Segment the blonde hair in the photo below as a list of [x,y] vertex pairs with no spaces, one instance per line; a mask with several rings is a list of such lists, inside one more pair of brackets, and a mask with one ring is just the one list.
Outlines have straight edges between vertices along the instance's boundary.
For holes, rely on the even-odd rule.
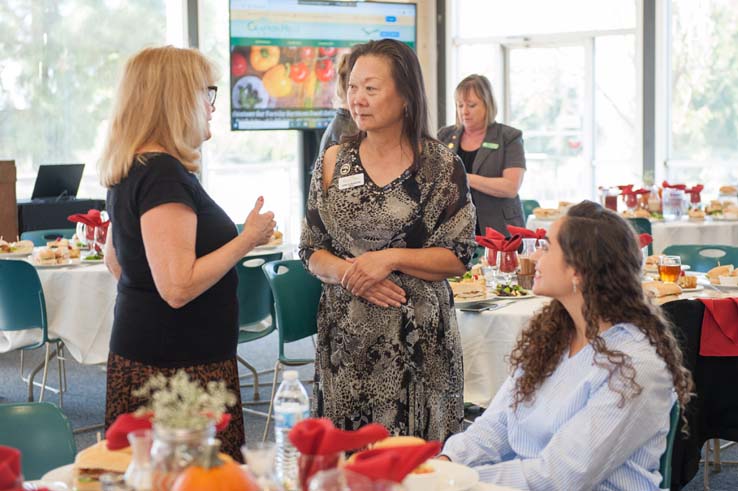
[[145,164],[145,156],[136,154],[137,149],[146,144],[158,144],[180,161],[190,173],[198,170],[201,156],[199,147],[209,134],[205,101],[208,86],[214,84],[217,77],[217,67],[197,50],[167,46],[143,49],[128,60],[120,81],[101,158],[98,163],[98,173],[101,184],[106,187],[112,187],[126,177],[135,163]]
[[[487,124],[492,124],[495,120],[498,110],[492,87],[490,82],[484,75],[472,74],[463,79],[457,86],[455,92],[455,96],[457,100],[462,97],[472,93],[482,100],[486,108]],[[462,123],[457,109],[456,114],[456,124],[461,129]]]
[[337,78],[335,88],[335,92],[334,105],[342,106],[347,104],[347,96],[348,82],[350,74],[350,68],[349,63],[350,53],[346,53],[341,55],[340,55],[337,66]]

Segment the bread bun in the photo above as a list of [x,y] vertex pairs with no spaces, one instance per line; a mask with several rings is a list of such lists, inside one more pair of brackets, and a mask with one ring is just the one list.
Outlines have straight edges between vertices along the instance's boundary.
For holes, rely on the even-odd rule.
[[735,268],[732,264],[724,265],[713,268],[706,273],[706,276],[713,282],[712,280],[718,280],[719,276],[726,276],[732,274]]
[[688,211],[688,215],[690,220],[704,220],[705,218],[705,212],[701,210],[697,209],[693,209]]
[[680,295],[682,291],[681,287],[674,283],[666,283],[655,281],[647,282],[642,284],[643,289],[646,294],[652,297],[657,298],[673,295]]
[[738,194],[738,189],[736,186],[728,185],[724,185],[726,186],[721,186],[719,189],[719,193],[725,195],[734,195]]
[[651,215],[649,211],[641,208],[635,211],[634,216],[636,218],[651,218]]
[[112,451],[107,449],[106,441],[104,440],[79,452],[76,457],[73,466],[74,489],[78,491],[101,491],[101,485],[99,479],[100,475],[107,473],[112,473],[123,474],[131,463],[132,457],[132,451],[130,446],[120,450]]
[[450,282],[454,297],[457,300],[466,300],[472,298],[477,298],[482,299],[486,298],[486,286],[483,279],[482,281],[456,282]]
[[542,208],[533,208],[532,212],[536,218],[541,219],[548,219],[557,218],[559,215],[559,210],[550,208]]
[[697,277],[692,275],[684,275],[679,277],[678,284],[683,290],[687,288],[692,289],[697,287]]
[[277,246],[282,244],[283,242],[283,235],[281,231],[275,230],[272,236],[267,244],[269,246]]

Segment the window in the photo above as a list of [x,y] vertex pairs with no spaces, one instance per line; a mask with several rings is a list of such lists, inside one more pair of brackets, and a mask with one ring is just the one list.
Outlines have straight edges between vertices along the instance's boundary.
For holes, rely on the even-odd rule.
[[710,192],[716,191],[719,185],[738,182],[738,62],[738,47],[735,34],[738,30],[738,3],[734,0],[705,0],[700,2],[671,0],[670,48],[670,126],[668,178],[675,181],[693,183],[702,182]]
[[105,190],[97,183],[96,167],[117,82],[125,60],[144,46],[179,41],[168,36],[168,28],[181,22],[181,11],[169,9],[169,17],[164,0],[109,0],[102,2],[75,0],[5,0],[0,5],[0,159],[15,160],[18,174],[17,193],[19,199],[30,198],[38,167],[42,163],[84,162],[86,166],[79,196],[104,197]]
[[520,193],[523,198],[533,198],[554,206],[558,200],[572,201],[596,197],[597,186],[640,182],[642,173],[641,144],[640,72],[637,68],[636,11],[637,2],[568,0],[557,2],[526,0],[511,3],[500,0],[466,0],[454,3],[452,79],[448,81],[449,121],[453,120],[453,94],[456,83],[470,73],[482,73],[491,80],[501,110],[497,120],[523,130],[528,170]]
[[298,131],[231,131],[229,110],[231,102],[228,72],[229,68],[229,15],[227,2],[200,2],[199,19],[200,49],[221,67],[221,76],[218,81],[219,93],[211,125],[212,138],[203,145],[203,182],[212,198],[225,210],[234,221],[242,224],[260,194],[265,197],[264,210],[274,211],[278,229],[284,233],[285,243],[296,244],[299,238],[303,209],[302,184],[298,167]]

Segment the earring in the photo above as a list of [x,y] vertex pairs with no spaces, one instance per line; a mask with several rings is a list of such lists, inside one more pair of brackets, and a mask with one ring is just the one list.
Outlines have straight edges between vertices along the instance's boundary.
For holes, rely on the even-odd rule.
[[404,107],[404,117],[407,118],[408,116],[408,108],[406,104]]
[[573,292],[575,295],[577,292],[577,284],[575,280],[572,280]]

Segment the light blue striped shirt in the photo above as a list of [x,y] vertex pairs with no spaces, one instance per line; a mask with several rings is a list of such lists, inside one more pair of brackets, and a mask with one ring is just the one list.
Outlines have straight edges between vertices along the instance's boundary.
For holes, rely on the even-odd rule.
[[[623,408],[617,407],[621,396],[608,387],[608,371],[594,365],[594,350],[589,344],[571,358],[566,353],[552,375],[536,390],[534,402],[521,404],[515,412],[510,408],[516,375],[508,377],[488,408],[467,430],[448,439],[442,452],[455,462],[463,463],[478,470],[482,481],[527,490],[607,490],[640,491],[657,490],[661,481],[659,470],[660,458],[664,451],[669,427],[669,412],[676,399],[671,376],[664,363],[643,333],[632,324],[617,324],[601,334],[609,349],[621,351],[630,356],[637,374],[636,380],[644,390],[639,396],[626,401]],[[610,384],[618,384],[617,377],[613,377]]]

